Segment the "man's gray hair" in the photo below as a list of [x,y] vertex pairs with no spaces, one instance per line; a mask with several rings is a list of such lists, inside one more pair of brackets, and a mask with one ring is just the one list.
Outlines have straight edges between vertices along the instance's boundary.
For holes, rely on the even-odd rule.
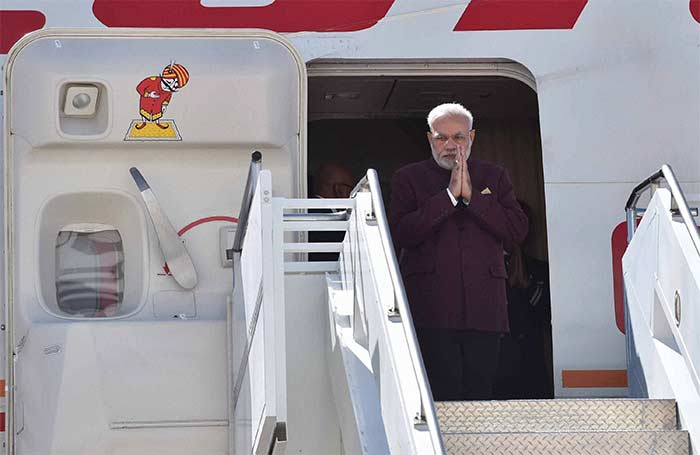
[[472,130],[473,122],[473,117],[472,113],[459,103],[445,103],[437,106],[431,110],[427,117],[427,121],[431,132],[434,131],[433,126],[435,121],[444,117],[462,117],[467,119],[468,128]]

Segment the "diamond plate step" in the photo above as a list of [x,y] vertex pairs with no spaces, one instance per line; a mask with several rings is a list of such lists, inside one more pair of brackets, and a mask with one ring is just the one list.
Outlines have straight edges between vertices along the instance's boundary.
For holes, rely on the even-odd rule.
[[507,454],[530,455],[636,455],[689,455],[689,440],[687,432],[681,431],[658,432],[654,431],[642,432],[604,432],[558,433],[461,434],[455,433],[442,435],[447,455],[456,454],[500,455]]
[[677,429],[676,405],[674,400],[600,399],[559,399],[553,400],[474,401],[470,402],[435,402],[436,409],[442,433],[517,433],[540,432],[629,431],[649,430],[658,431],[668,431]]

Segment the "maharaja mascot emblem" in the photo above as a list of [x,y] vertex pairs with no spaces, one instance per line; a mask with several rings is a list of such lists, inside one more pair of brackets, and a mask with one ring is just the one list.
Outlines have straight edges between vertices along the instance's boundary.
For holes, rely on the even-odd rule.
[[174,119],[164,119],[163,117],[174,93],[186,86],[190,78],[189,73],[183,65],[172,62],[163,69],[161,76],[151,76],[144,79],[137,85],[136,90],[139,95],[139,113],[141,118],[132,121],[126,136],[124,140],[181,140]]

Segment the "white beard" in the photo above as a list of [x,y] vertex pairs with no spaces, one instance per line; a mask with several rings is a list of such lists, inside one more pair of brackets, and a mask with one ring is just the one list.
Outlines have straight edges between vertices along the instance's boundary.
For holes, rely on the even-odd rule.
[[[447,170],[452,170],[456,164],[454,158],[448,157],[440,158],[437,153],[433,147],[431,143],[430,145],[432,156],[435,161],[438,165],[440,167]],[[469,144],[465,154],[467,160],[471,153],[471,144]]]

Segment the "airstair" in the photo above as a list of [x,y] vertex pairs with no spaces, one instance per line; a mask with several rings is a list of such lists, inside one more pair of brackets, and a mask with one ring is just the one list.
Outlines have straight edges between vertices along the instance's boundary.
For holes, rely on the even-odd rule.
[[[680,400],[682,414],[678,415],[675,393],[650,393],[627,399],[570,399],[470,402],[433,402],[417,342],[390,236],[377,175],[370,169],[348,200],[272,198],[271,173],[251,169],[250,213],[243,212],[246,244],[234,247],[237,276],[232,307],[232,344],[248,347],[230,360],[238,379],[233,381],[232,446],[242,453],[295,453],[305,447],[308,453],[391,454],[689,454],[694,425],[687,421],[697,412]],[[347,230],[343,243],[304,243],[299,231]],[[304,254],[314,252],[339,252],[339,262],[307,262]],[[330,432],[315,429],[308,423],[320,414]],[[310,347],[306,340],[312,338],[321,345]],[[310,291],[315,283],[323,288],[320,292]],[[308,348],[319,362],[308,359]],[[264,330],[264,338],[250,338]],[[236,331],[236,320],[246,321]],[[311,335],[314,330],[321,330],[322,336]],[[663,368],[654,374],[666,374]]]

